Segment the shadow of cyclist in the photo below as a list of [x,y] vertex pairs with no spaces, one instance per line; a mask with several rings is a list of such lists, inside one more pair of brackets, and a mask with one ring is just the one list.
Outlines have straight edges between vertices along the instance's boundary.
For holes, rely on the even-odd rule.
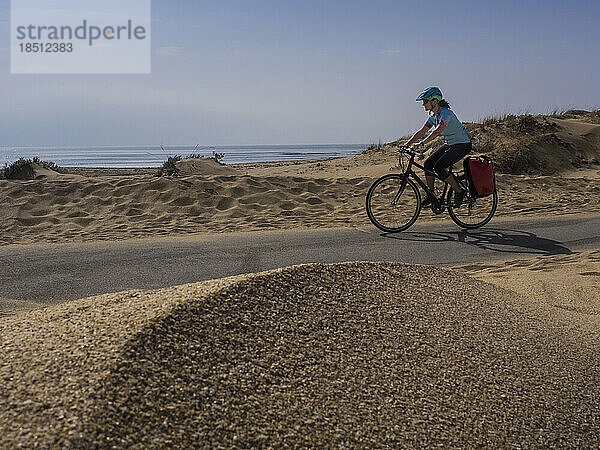
[[487,250],[506,253],[525,253],[537,255],[546,255],[569,254],[574,253],[559,241],[540,237],[533,233],[517,230],[508,230],[484,229],[482,230],[462,230],[450,232],[407,232],[400,234],[383,233],[382,236],[389,238],[401,240],[433,243],[438,242],[458,242],[478,247]]

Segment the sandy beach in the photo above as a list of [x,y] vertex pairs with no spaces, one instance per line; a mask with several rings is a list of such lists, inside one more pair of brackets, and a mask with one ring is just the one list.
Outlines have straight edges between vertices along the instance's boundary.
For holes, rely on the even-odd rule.
[[[151,291],[126,291],[44,307],[24,300],[0,300],[0,447],[264,447],[295,446],[340,447],[439,446],[594,447],[599,443],[600,392],[597,349],[600,342],[600,249],[568,254],[477,263],[449,268],[391,263],[311,264]],[[398,169],[392,144],[343,159],[222,165],[206,158],[182,161],[178,178],[157,177],[154,169],[68,169],[60,173],[37,166],[31,180],[0,180],[0,241],[2,245],[74,242],[281,229],[294,230],[333,227],[372,227],[364,212],[364,195],[375,178]],[[600,126],[593,115],[575,113],[561,117],[536,118],[533,130],[531,120],[469,126],[477,145],[498,160],[499,219],[600,214]],[[532,170],[522,173],[508,149],[518,148]],[[438,216],[425,209],[419,222],[448,221],[447,215]]]

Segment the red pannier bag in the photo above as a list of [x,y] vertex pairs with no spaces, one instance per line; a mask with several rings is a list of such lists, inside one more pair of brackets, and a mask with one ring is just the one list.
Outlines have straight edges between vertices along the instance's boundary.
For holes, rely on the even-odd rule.
[[475,197],[484,197],[493,194],[495,191],[495,177],[493,167],[493,163],[491,159],[483,155],[476,157],[467,157],[463,162],[465,173],[469,182],[470,194]]

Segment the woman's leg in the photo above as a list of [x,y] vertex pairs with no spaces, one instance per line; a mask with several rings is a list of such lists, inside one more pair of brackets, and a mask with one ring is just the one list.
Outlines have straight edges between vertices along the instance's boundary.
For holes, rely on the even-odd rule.
[[450,184],[454,191],[455,192],[460,192],[464,189],[461,188],[453,174],[450,174],[444,181]]
[[451,185],[455,192],[460,192],[462,189],[454,177],[447,169],[465,156],[472,150],[472,143],[462,143],[449,146],[443,154],[438,158],[434,165],[434,170],[439,177]]
[[428,157],[424,164],[425,169],[426,169],[425,173],[426,183],[430,190],[434,190],[435,176],[430,172],[436,172],[435,168],[438,162],[444,155],[449,148],[450,147],[445,144],[439,148]]
[[450,184],[455,192],[453,202],[453,207],[456,208],[460,207],[466,193],[460,186],[455,178],[447,169],[448,168],[468,154],[472,148],[472,144],[470,143],[464,143],[452,145],[441,158],[439,158],[434,167],[437,174],[446,182]]

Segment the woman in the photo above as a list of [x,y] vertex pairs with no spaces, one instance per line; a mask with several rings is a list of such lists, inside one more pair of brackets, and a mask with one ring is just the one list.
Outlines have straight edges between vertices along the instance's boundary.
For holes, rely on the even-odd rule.
[[[472,148],[471,139],[466,129],[451,109],[447,101],[443,99],[441,90],[437,87],[429,87],[420,94],[416,101],[422,101],[424,109],[431,115],[421,129],[415,133],[405,145],[410,146],[424,146],[440,135],[444,136],[445,144],[438,149],[427,158],[424,165],[427,184],[430,190],[434,189],[435,176],[430,173],[436,173],[442,179],[451,185],[454,191],[453,207],[457,208],[461,205],[466,193],[460,186],[454,176],[449,173],[448,168],[468,154]],[[428,193],[423,200],[422,205],[427,206],[434,200]],[[424,139],[420,139],[427,135]]]

